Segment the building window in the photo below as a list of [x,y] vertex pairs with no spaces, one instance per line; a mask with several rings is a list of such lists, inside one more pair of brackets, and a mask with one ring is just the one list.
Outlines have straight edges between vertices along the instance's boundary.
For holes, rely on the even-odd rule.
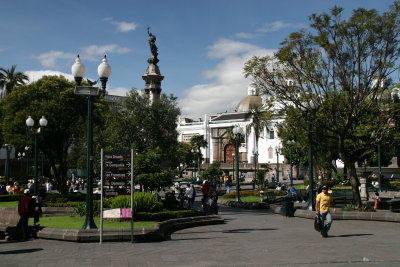
[[271,130],[269,132],[269,139],[274,139],[274,132],[275,131]]
[[271,159],[273,158],[273,149],[274,148],[270,147],[268,149],[268,158]]

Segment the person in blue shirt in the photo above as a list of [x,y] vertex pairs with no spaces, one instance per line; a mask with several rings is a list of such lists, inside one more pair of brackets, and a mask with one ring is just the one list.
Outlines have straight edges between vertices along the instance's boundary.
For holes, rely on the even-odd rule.
[[292,186],[289,188],[289,195],[292,196],[293,199],[296,200],[297,200],[297,192],[295,188],[294,189],[294,185],[290,185]]

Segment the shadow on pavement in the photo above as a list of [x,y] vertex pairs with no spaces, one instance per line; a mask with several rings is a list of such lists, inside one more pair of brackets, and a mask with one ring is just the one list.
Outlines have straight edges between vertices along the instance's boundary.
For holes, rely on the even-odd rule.
[[[217,238],[213,237],[207,238],[202,237],[196,238],[192,237],[194,238],[172,238],[167,241],[177,241],[192,240],[212,240],[210,239],[214,240]],[[222,237],[218,237],[219,239]]]
[[328,237],[346,237],[361,236],[369,236],[374,234],[347,234],[345,235],[332,235]]
[[225,230],[221,232],[224,233],[247,233],[253,231],[265,231],[278,230],[275,228],[250,228],[252,229],[248,228],[240,228],[242,229],[237,229]]
[[42,248],[36,248],[32,249],[24,249],[16,250],[4,251],[0,252],[0,254],[16,254],[31,253],[43,250]]

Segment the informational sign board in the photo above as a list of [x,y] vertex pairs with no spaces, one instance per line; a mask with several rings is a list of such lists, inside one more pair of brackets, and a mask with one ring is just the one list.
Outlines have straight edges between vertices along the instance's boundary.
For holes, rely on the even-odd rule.
[[104,152],[104,175],[103,188],[105,196],[127,195],[131,193],[131,153],[127,152]]

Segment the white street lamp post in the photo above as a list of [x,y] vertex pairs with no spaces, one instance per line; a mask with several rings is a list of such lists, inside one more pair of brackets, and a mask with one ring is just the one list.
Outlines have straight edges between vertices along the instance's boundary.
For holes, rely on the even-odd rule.
[[48,122],[44,115],[39,121],[39,128],[34,129],[34,123],[35,123],[31,116],[29,116],[26,121],[26,124],[29,130],[30,130],[30,134],[34,135],[34,195],[37,196],[38,194],[38,157],[37,140],[37,136],[41,133],[41,129],[47,126]]
[[[85,72],[85,68],[83,64],[82,64],[78,55],[75,63],[71,66],[71,71],[74,76],[75,81],[77,85],[75,89],[75,94],[88,96],[88,107],[87,130],[87,172],[86,213],[86,217],[84,225],[81,229],[98,229],[93,219],[93,180],[92,176],[93,168],[93,122],[92,118],[93,110],[93,97],[98,96],[99,92],[99,88],[92,85],[91,83],[90,86],[81,86],[81,82],[84,76]],[[111,68],[107,61],[106,56],[103,57],[102,63],[98,67],[98,74],[100,78],[101,84],[101,93],[106,95],[106,85],[108,78],[111,73]]]
[[235,146],[236,164],[236,176],[236,200],[237,202],[241,202],[240,197],[239,171],[239,147],[241,136],[243,132],[243,129],[238,125],[236,125],[233,129],[233,133],[235,136]]

